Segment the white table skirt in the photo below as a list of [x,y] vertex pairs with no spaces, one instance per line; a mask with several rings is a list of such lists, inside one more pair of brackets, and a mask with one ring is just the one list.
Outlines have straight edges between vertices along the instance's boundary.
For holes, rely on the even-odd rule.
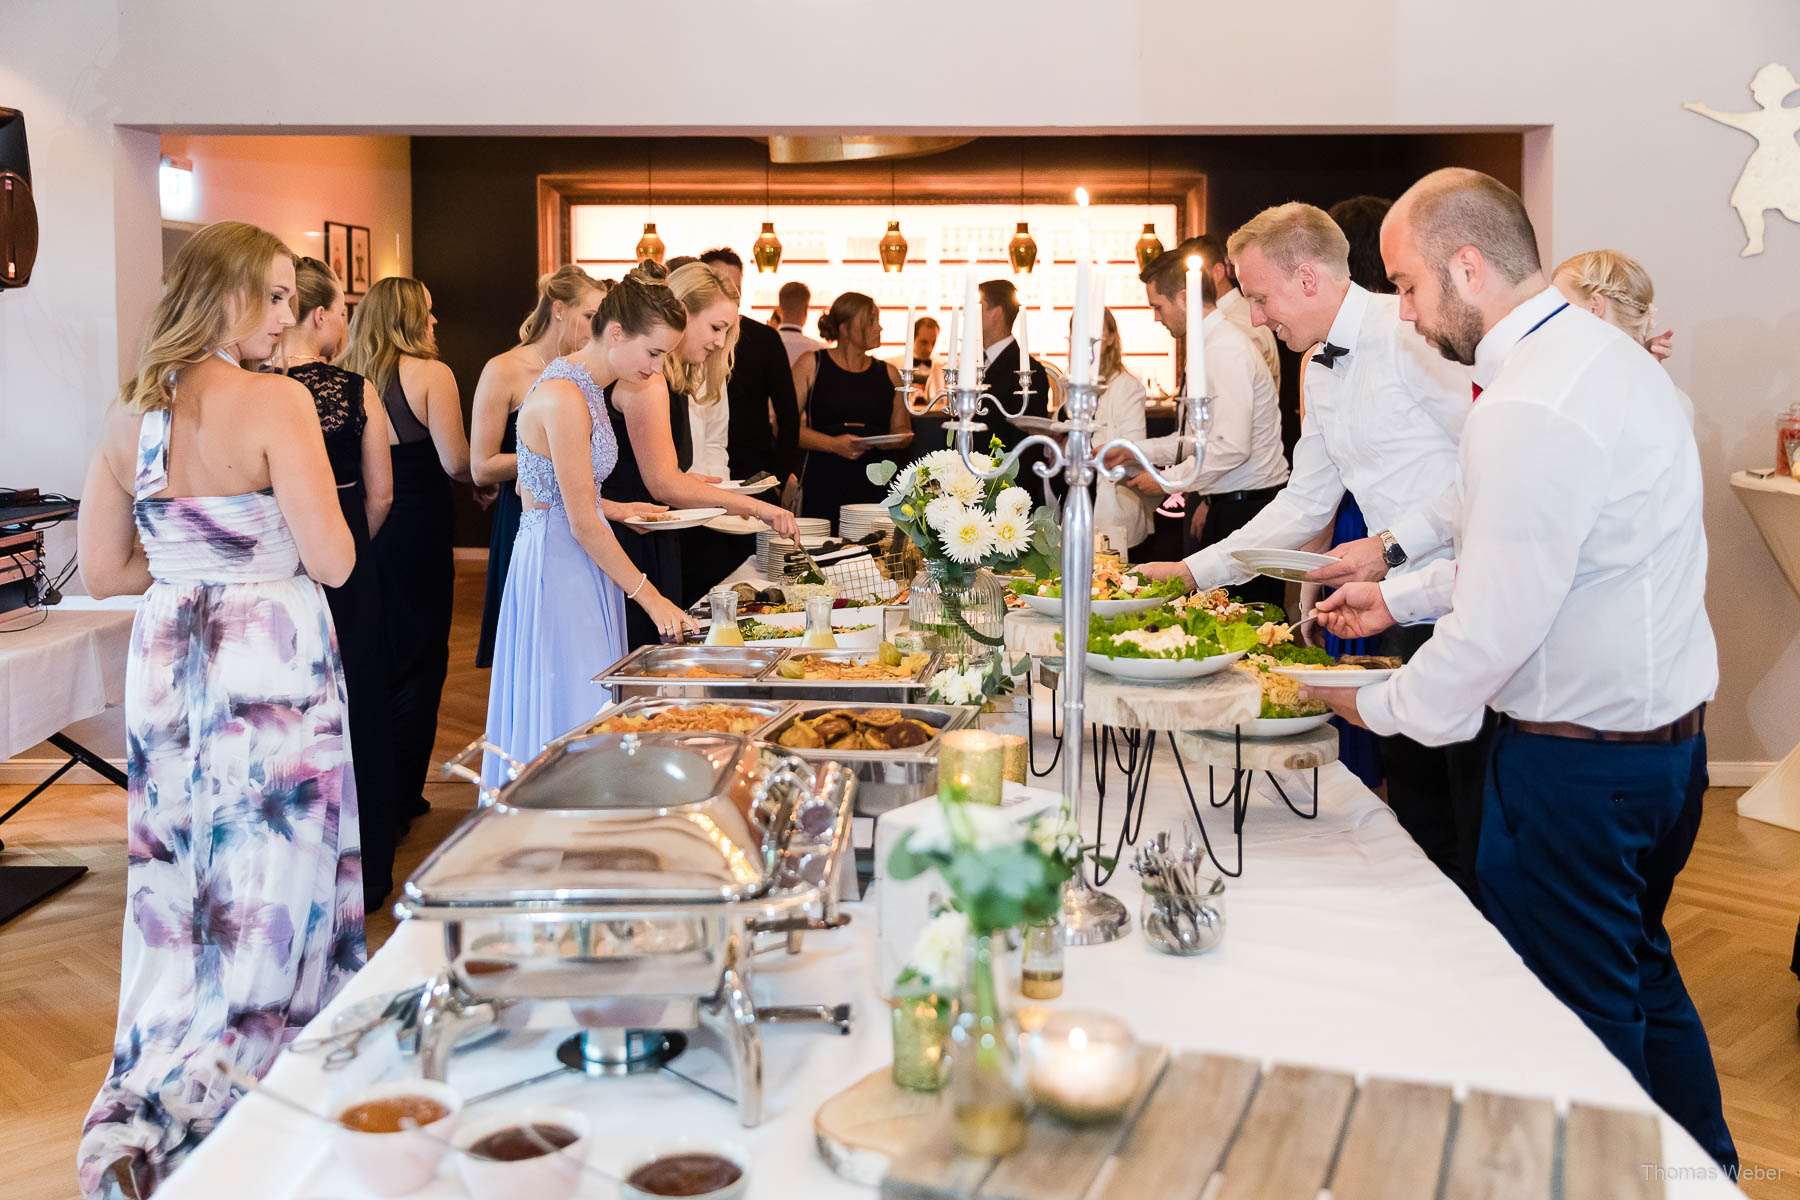
[[[1499,936],[1425,859],[1382,803],[1338,764],[1322,769],[1319,820],[1304,822],[1263,794],[1252,803],[1245,830],[1246,876],[1228,884],[1228,934],[1221,950],[1199,959],[1173,959],[1152,952],[1134,928],[1139,891],[1126,869],[1108,887],[1133,909],[1134,932],[1119,943],[1069,950],[1065,995],[1055,1006],[1102,1008],[1124,1016],[1141,1039],[1250,1057],[1646,1110],[1653,1104],[1599,1041],[1537,982]],[[614,1173],[647,1140],[680,1133],[741,1142],[753,1156],[751,1197],[868,1198],[873,1193],[835,1178],[815,1154],[811,1120],[821,1101],[890,1059],[886,1014],[875,991],[876,915],[872,902],[845,906],[855,919],[845,931],[807,937],[807,951],[796,960],[758,959],[755,989],[759,1002],[856,1003],[858,1024],[851,1038],[805,1027],[764,1028],[766,1123],[743,1131],[731,1106],[666,1077],[591,1080],[567,1076],[488,1103],[567,1103],[583,1108],[595,1121],[592,1162]],[[243,1101],[158,1194],[160,1200],[248,1195],[271,1199],[368,1195],[329,1152],[330,1131],[259,1096]],[[353,1000],[415,984],[442,965],[441,936],[435,925],[404,925],[308,1033],[325,1032],[335,1011]],[[466,1096],[547,1071],[560,1033],[527,1033],[457,1057],[450,1082]],[[268,1084],[319,1108],[371,1073],[408,1071],[386,1040],[337,1076],[321,1072],[316,1058],[284,1055]],[[1685,1132],[1664,1116],[1664,1167],[1674,1171],[1666,1191],[1671,1200],[1740,1195]],[[1158,762],[1146,832],[1179,826],[1188,812],[1171,767]],[[712,1053],[690,1052],[676,1066],[724,1087],[728,1070]],[[449,1165],[420,1198],[465,1195]],[[1208,830],[1227,830],[1219,814],[1208,812]]]
[[12,757],[77,722],[97,715],[123,701],[127,658],[135,606],[78,608],[60,606],[50,609],[41,624],[0,635],[0,761]]

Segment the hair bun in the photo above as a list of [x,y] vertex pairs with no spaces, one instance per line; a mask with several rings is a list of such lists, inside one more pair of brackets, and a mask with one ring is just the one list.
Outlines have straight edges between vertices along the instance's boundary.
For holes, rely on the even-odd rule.
[[829,310],[820,315],[817,323],[817,327],[821,337],[828,341],[837,341],[840,332],[839,323]]
[[627,278],[636,279],[642,282],[662,282],[666,280],[668,273],[665,267],[654,260],[646,258],[640,262],[627,274]]

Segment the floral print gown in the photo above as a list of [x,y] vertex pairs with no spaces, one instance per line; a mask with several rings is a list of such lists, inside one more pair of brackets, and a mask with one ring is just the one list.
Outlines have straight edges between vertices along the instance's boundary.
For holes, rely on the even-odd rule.
[[271,492],[186,498],[155,497],[167,487],[169,412],[147,413],[139,434],[134,517],[154,580],[133,625],[125,703],[129,765],[128,874],[120,1002],[111,1070],[86,1119],[79,1151],[80,1183],[86,1195],[117,1195],[111,1166],[125,1158],[140,1189],[155,1188],[221,1119],[235,1098],[215,1064],[220,1058],[257,1077],[362,964],[365,953],[357,811],[346,722],[346,692],[335,635],[322,588],[304,574],[294,541]]

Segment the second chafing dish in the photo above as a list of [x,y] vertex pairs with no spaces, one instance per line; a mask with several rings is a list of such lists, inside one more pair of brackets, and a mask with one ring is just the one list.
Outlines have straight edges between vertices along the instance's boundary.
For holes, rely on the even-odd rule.
[[[612,689],[619,701],[644,697],[704,697],[727,702],[739,698],[905,703],[924,694],[941,658],[933,653],[915,677],[908,679],[845,680],[780,678],[778,668],[782,660],[812,657],[860,661],[872,658],[878,651],[866,649],[831,650],[767,647],[659,646],[639,648],[594,678],[596,682]],[[684,677],[680,674],[691,669],[729,673],[726,677]]]
[[[977,707],[857,702],[807,702],[796,703],[756,736],[767,745],[766,753],[794,756],[811,763],[838,762],[853,771],[858,782],[855,797],[855,813],[860,816],[878,816],[935,790],[940,737],[943,733],[973,724],[979,711]],[[918,745],[901,748],[853,750],[780,745],[780,737],[799,721],[813,721],[837,710],[858,714],[882,710],[899,714],[899,719],[921,722],[932,731],[928,740]]]

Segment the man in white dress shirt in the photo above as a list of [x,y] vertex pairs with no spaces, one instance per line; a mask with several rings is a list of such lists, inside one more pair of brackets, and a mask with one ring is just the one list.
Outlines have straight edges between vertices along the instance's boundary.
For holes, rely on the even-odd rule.
[[802,282],[795,280],[782,285],[777,296],[779,319],[777,329],[787,349],[790,366],[805,354],[824,348],[824,343],[808,335],[804,327],[810,311],[810,288]]
[[1200,249],[1205,265],[1204,270],[1211,281],[1217,297],[1216,306],[1224,317],[1248,336],[1261,356],[1277,389],[1281,380],[1281,370],[1276,337],[1267,326],[1254,323],[1249,305],[1239,288],[1235,272],[1224,246],[1209,233],[1189,240]]
[[[1213,399],[1201,475],[1185,490],[1208,505],[1197,543],[1201,548],[1216,544],[1250,521],[1275,497],[1288,478],[1288,465],[1283,453],[1278,392],[1267,366],[1251,340],[1216,307],[1213,267],[1219,252],[1215,242],[1208,252],[1207,239],[1189,239],[1154,259],[1140,274],[1152,312],[1174,337],[1185,334],[1189,303],[1201,302],[1207,385]],[[1244,600],[1282,605],[1284,597],[1283,581],[1259,576],[1234,589]],[[1143,448],[1157,466],[1166,468],[1178,458],[1177,434],[1148,440]],[[1202,257],[1201,296],[1190,298],[1186,283],[1187,257]],[[1160,500],[1164,493],[1148,473],[1139,473],[1129,485]],[[1192,469],[1190,457],[1164,472],[1183,480]],[[1108,465],[1130,460],[1123,452],[1115,452]]]
[[[1142,570],[1155,576],[1184,573],[1201,589],[1238,584],[1252,576],[1230,554],[1247,548],[1300,548],[1331,528],[1346,490],[1355,496],[1374,535],[1332,548],[1340,563],[1313,573],[1315,581],[1333,586],[1354,580],[1408,575],[1451,554],[1458,438],[1469,407],[1468,369],[1445,361],[1399,315],[1395,297],[1371,293],[1350,281],[1348,239],[1322,209],[1293,202],[1262,211],[1231,236],[1227,245],[1256,324],[1270,328],[1295,352],[1320,347],[1304,368],[1306,410],[1287,486],[1236,533],[1178,563],[1148,564]],[[1421,745],[1408,738],[1386,738],[1380,746],[1389,803],[1406,830],[1440,869],[1473,897],[1474,845],[1479,829],[1479,755]],[[1429,621],[1392,630],[1382,652],[1406,659],[1432,634]]]
[[1488,916],[1547,987],[1579,1015],[1654,1097],[1729,1171],[1737,1165],[1706,1036],[1673,960],[1662,912],[1697,831],[1707,779],[1703,711],[1717,684],[1716,646],[1703,604],[1707,562],[1698,449],[1675,387],[1653,358],[1621,332],[1569,302],[1546,281],[1525,206],[1505,185],[1477,172],[1455,169],[1429,174],[1399,200],[1383,225],[1382,252],[1407,318],[1447,357],[1473,366],[1474,401],[1463,438],[1455,558],[1413,576],[1351,585],[1322,603],[1324,623],[1342,636],[1359,636],[1415,615],[1441,614],[1438,633],[1397,676],[1365,689],[1319,690],[1339,713],[1376,731],[1440,743],[1470,736],[1489,705],[1502,716],[1490,753],[1477,873]]

